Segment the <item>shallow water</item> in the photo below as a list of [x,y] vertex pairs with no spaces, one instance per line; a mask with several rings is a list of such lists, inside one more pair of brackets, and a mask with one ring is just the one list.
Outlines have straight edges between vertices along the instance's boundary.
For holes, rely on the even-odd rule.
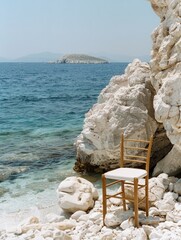
[[[37,206],[40,208],[57,202],[56,195],[56,189],[59,183],[68,176],[77,175],[73,170],[76,153],[73,144],[76,138],[80,133],[83,125],[84,115],[91,107],[95,103],[100,92],[108,83],[112,76],[122,74],[127,64],[125,63],[117,63],[97,65],[90,64],[84,65],[33,63],[0,63],[0,182],[0,209],[6,212],[10,212]],[[84,176],[99,186],[99,175],[92,176]]]

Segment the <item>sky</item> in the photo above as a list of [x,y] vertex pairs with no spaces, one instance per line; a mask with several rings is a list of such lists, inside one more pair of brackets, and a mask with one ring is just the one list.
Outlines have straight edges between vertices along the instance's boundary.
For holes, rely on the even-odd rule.
[[141,56],[149,56],[152,44],[151,33],[159,23],[159,19],[152,9],[149,0],[0,0],[0,57],[9,58],[17,58],[26,55],[43,52],[50,52],[64,54],[78,53],[94,55],[95,56],[111,58],[113,60],[119,60],[123,61],[128,58],[133,58]]

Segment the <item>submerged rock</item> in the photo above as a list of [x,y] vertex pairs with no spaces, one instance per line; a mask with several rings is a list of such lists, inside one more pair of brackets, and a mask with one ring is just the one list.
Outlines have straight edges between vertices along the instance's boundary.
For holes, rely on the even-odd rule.
[[0,188],[0,197],[2,197],[5,193],[9,191],[8,189],[1,187]]
[[14,176],[20,173],[27,171],[28,167],[24,166],[16,167],[12,167],[2,166],[1,164],[0,169],[0,182],[1,182],[11,177],[12,176]]

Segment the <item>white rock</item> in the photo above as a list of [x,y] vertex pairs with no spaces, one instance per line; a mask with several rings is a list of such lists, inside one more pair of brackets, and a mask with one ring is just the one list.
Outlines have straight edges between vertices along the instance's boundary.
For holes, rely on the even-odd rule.
[[55,223],[54,227],[55,225],[57,229],[61,230],[65,230],[74,228],[76,225],[76,221],[72,219],[67,219],[61,222],[57,223]]
[[[167,135],[170,140],[174,145],[178,145],[178,148],[181,148],[181,122],[180,107],[181,99],[180,95],[181,89],[181,74],[180,69],[181,65],[180,60],[181,62],[181,36],[180,7],[180,1],[175,0],[171,1],[163,0],[150,0],[154,11],[156,12],[161,19],[160,25],[155,29],[152,35],[153,44],[152,53],[152,58],[150,62],[152,78],[152,84],[156,91],[156,94],[154,98],[154,102],[155,116],[158,122],[162,122],[166,131]],[[154,170],[155,176],[161,172],[165,172],[169,174],[176,174],[176,171],[180,172],[181,166],[178,158],[177,158],[180,154],[176,152],[175,147],[171,154],[165,157],[163,163],[158,163],[156,169]]]
[[149,239],[152,240],[158,240],[162,238],[162,233],[160,232],[154,231],[153,230],[149,236]]
[[78,177],[69,177],[60,183],[60,184],[57,190],[59,200],[59,204],[62,209],[68,212],[72,212],[73,213],[79,210],[87,211],[87,210],[92,208],[94,204],[94,202],[98,197],[98,193],[93,184],[88,181],[85,179]]
[[147,240],[147,236],[143,228],[138,228],[130,227],[132,228],[128,228],[120,233],[117,237],[116,239],[119,240],[139,240],[137,239],[142,240]]
[[133,219],[128,219],[124,221],[123,221],[120,226],[124,231],[126,229],[134,226]]
[[174,192],[179,193],[177,194],[181,195],[181,179],[179,179],[174,185]]
[[101,230],[102,226],[103,225],[93,225],[89,227],[88,232],[92,233],[94,236]]
[[89,219],[93,221],[94,222],[97,220],[102,219],[102,213],[98,212],[94,212],[89,215]]
[[56,240],[71,240],[72,238],[72,237],[65,233],[66,232],[60,231],[58,231],[54,234],[53,239]]
[[36,224],[40,222],[39,220],[40,219],[34,216],[30,216],[32,217],[29,217],[23,220],[19,225],[20,226],[24,226],[34,224]]
[[[75,144],[77,149],[77,159],[76,168],[80,170],[84,168],[85,169],[91,166],[94,168],[94,166],[105,169],[115,168],[118,164],[120,156],[120,148],[119,150],[120,136],[121,132],[124,132],[126,136],[129,136],[133,138],[144,138],[148,139],[156,130],[157,124],[153,118],[152,93],[149,88],[150,76],[150,68],[148,64],[140,62],[137,58],[132,62],[134,63],[129,64],[125,71],[125,74],[120,77],[120,81],[119,83],[118,78],[111,80],[109,85],[104,89],[102,91],[98,99],[98,103],[94,105],[86,115],[82,132],[77,139]],[[124,86],[123,82],[128,82],[128,86]]]
[[27,231],[29,232],[25,232],[27,233],[22,235],[24,235],[24,238],[28,239],[32,239],[35,238],[35,232],[32,230]]
[[178,199],[178,193],[171,192],[167,192],[165,193],[164,194],[163,199],[169,202],[170,200],[170,202],[172,201],[176,202],[174,201]]
[[169,183],[169,191],[172,192],[173,192],[174,188],[174,184],[173,183]]
[[175,207],[174,207],[173,211],[168,212],[166,216],[166,220],[169,221],[171,221],[177,223],[180,221],[181,217],[181,203],[177,203],[179,202],[175,203]]
[[159,200],[155,202],[155,206],[161,211],[166,213],[173,210],[175,205],[175,199],[179,198],[178,197],[178,195],[170,192],[166,193],[165,192],[163,199],[161,200]]
[[65,217],[60,215],[58,215],[54,213],[50,213],[46,215],[46,218],[49,223],[55,222],[59,222],[65,220]]
[[53,231],[49,230],[42,230],[41,234],[42,234],[43,237],[47,239],[49,237],[53,237]]
[[106,214],[105,221],[106,226],[111,227],[120,225],[122,222],[129,218],[133,216],[133,212],[132,210],[124,211],[119,209],[114,212],[110,213],[108,213]]
[[149,210],[149,215],[154,216],[159,216],[160,210],[159,212],[158,208],[154,207],[150,207]]
[[181,161],[179,159],[181,155],[181,146],[175,145],[174,146],[170,152],[160,161],[157,164],[153,172],[153,176],[156,176],[162,172],[164,172],[170,175],[173,175],[181,171]]
[[34,240],[45,240],[45,238],[43,236],[39,235],[37,236],[36,237],[35,235]]
[[102,234],[100,238],[100,240],[110,240],[114,239],[114,235],[111,231],[111,233],[107,232],[103,234]]
[[82,221],[86,222],[89,218],[88,214],[82,214],[78,219],[78,221]]
[[22,234],[26,233],[30,230],[34,230],[33,231],[37,230],[41,230],[42,226],[42,224],[38,223],[37,224],[33,224],[25,225],[21,226],[21,232]]
[[114,234],[112,229],[108,228],[105,226],[101,229],[100,239],[103,240],[110,240],[114,239]]
[[147,235],[148,237],[150,235],[152,231],[154,231],[155,228],[153,226],[143,225],[142,227],[145,232]]
[[78,210],[80,211],[77,211],[71,215],[71,218],[77,220],[81,217],[80,216],[88,214],[84,211]]
[[175,203],[175,210],[179,212],[181,212],[181,203]]

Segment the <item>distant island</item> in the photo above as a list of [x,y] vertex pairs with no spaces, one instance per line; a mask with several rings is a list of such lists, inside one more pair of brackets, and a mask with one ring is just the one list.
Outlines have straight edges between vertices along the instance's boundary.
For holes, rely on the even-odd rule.
[[81,54],[68,54],[70,55],[65,55],[60,59],[57,60],[56,63],[60,63],[63,64],[67,63],[72,64],[103,64],[108,63],[108,61],[103,59],[94,57],[92,56]]

